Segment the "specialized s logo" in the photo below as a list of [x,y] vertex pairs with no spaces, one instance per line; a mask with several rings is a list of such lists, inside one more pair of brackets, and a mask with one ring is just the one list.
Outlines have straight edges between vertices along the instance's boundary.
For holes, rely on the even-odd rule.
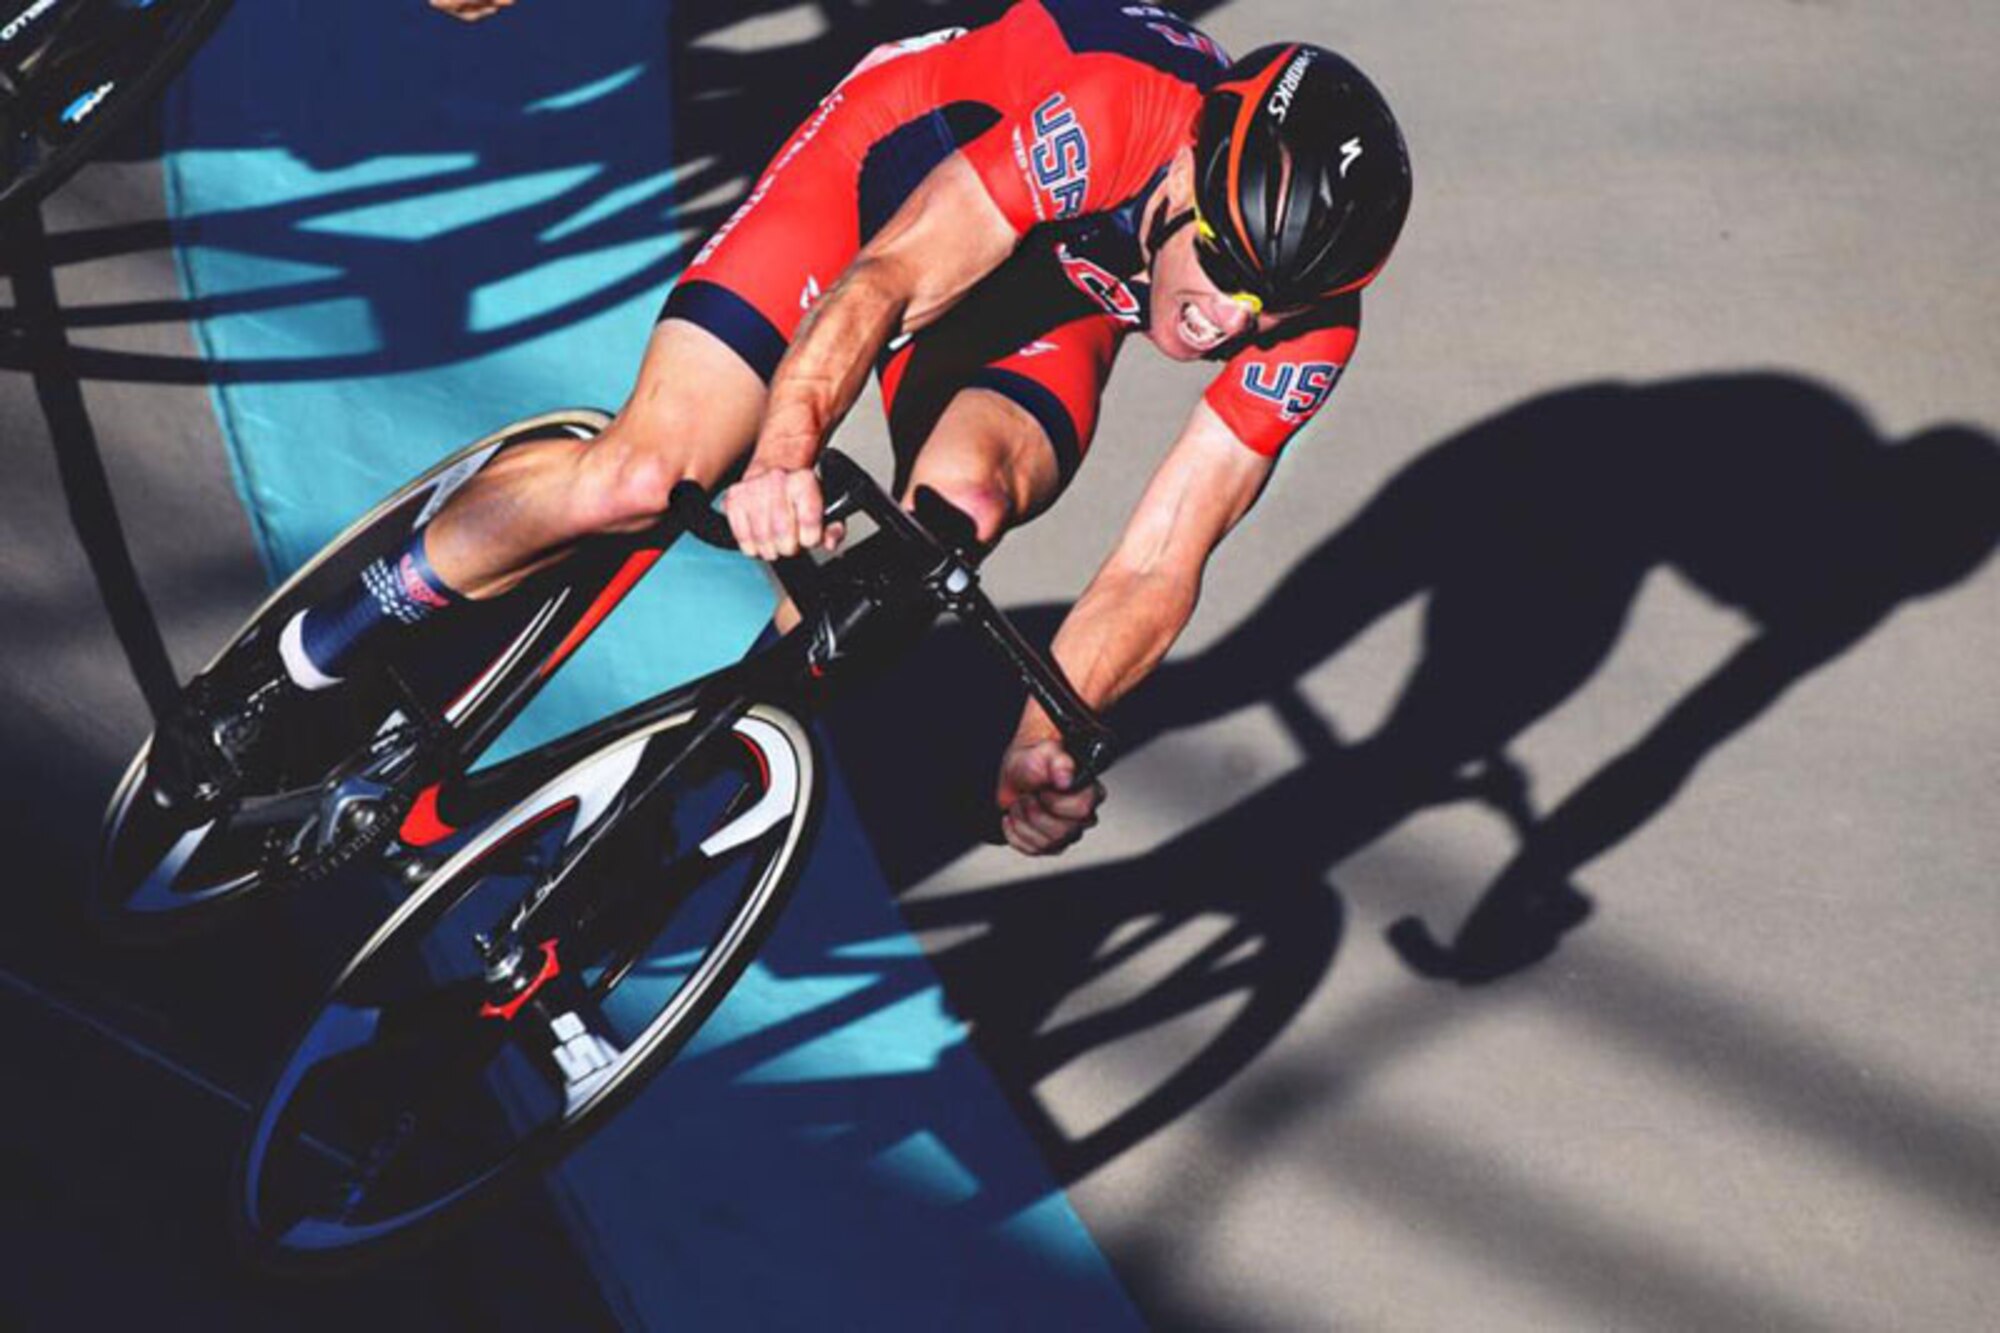
[[1276,405],[1283,419],[1289,422],[1303,421],[1315,413],[1331,393],[1343,368],[1331,362],[1293,363],[1253,363],[1243,369],[1243,386],[1252,394]]
[[1090,152],[1087,136],[1062,92],[1053,94],[1035,109],[1032,119],[1034,142],[1029,159],[1035,182],[1054,206],[1054,217],[1063,218],[1081,213],[1088,188]]
[[1364,154],[1360,139],[1356,136],[1341,144],[1341,160],[1339,166],[1339,175],[1344,180],[1354,162]]

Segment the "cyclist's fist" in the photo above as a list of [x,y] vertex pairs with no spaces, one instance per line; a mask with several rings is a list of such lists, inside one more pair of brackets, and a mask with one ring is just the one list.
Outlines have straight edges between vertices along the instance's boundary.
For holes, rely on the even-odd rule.
[[431,7],[465,21],[474,21],[488,17],[513,4],[515,0],[429,0]]
[[752,463],[744,476],[724,495],[724,510],[739,548],[746,554],[767,561],[817,546],[830,551],[838,547],[845,534],[842,523],[825,524],[823,498],[817,474],[810,468],[788,469]]
[[1094,781],[1072,790],[1076,780],[1076,763],[1056,739],[1014,742],[1003,757],[996,801],[1002,812],[1002,831],[1009,845],[1027,855],[1042,855],[1063,851],[1098,822],[1096,811],[1106,796],[1102,785]]

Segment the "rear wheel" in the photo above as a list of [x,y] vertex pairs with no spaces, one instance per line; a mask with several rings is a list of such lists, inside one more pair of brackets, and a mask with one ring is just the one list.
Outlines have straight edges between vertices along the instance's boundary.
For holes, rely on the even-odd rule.
[[691,1039],[744,970],[777,918],[809,840],[819,782],[810,734],[787,713],[761,704],[704,740],[692,711],[652,725],[599,750],[500,816],[420,886],[350,963],[293,1050],[260,1111],[237,1176],[234,1207],[254,1254],[277,1267],[312,1267],[355,1258],[424,1233],[517,1172],[547,1163],[593,1127]]
[[[150,763],[155,738],[143,745],[110,801],[88,908],[100,925],[118,935],[155,936],[203,924],[228,906],[267,890],[323,875],[389,838],[413,795],[457,752],[482,743],[532,698],[553,652],[593,610],[638,556],[585,549],[505,597],[468,605],[409,636],[388,672],[303,700],[309,712],[277,768],[215,803],[161,801]],[[524,421],[462,450],[393,495],[338,537],[273,595],[208,669],[212,675],[259,640],[267,643],[301,609],[352,583],[368,563],[398,547],[464,483],[509,447],[551,437],[592,438],[608,421],[602,413],[573,409]]]

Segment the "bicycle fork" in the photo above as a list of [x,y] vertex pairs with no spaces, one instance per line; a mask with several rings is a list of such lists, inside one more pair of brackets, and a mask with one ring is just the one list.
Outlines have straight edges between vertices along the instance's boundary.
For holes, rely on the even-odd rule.
[[[650,800],[718,737],[732,728],[748,707],[748,697],[737,695],[707,709],[696,729],[658,769],[621,797],[597,819],[579,846],[548,874],[537,874],[524,895],[489,930],[474,934],[473,942],[484,969],[487,997],[479,1012],[482,1019],[508,1024],[524,1049],[561,1086],[568,1111],[590,1098],[609,1080],[625,1053],[575,965],[564,965],[561,937],[533,929],[537,914],[573,877],[586,885],[603,879],[625,886],[626,876],[603,874],[635,820],[641,820]],[[570,924],[578,928],[598,917],[603,909],[586,907]],[[620,975],[632,960],[618,957],[607,964],[605,977]],[[739,810],[743,793],[738,793],[724,819]],[[705,860],[709,853],[694,847],[687,855]]]

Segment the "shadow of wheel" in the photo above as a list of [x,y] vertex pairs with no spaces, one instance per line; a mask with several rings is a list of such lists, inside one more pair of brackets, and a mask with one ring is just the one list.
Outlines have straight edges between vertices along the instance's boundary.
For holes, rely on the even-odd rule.
[[1331,969],[1345,927],[1340,896],[1321,883],[1283,878],[1227,884],[1179,882],[1158,856],[1121,866],[903,905],[913,930],[957,933],[984,926],[971,940],[931,955],[957,1007],[972,1023],[972,1040],[1030,1128],[1058,1181],[1072,1184],[1138,1145],[1218,1091],[1269,1047],[1300,1012]]

